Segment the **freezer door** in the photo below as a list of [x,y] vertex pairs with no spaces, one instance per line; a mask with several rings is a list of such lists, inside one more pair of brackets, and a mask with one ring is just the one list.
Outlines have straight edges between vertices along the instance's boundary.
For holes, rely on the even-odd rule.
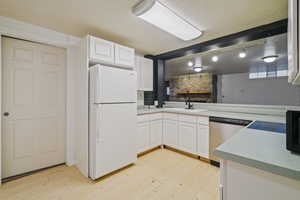
[[90,100],[95,103],[118,103],[137,102],[137,84],[136,86],[137,81],[136,72],[129,70],[122,69],[113,67],[109,67],[100,65],[96,65],[90,69],[90,89],[91,87],[90,96]]
[[137,159],[137,118],[136,103],[132,103],[130,104],[93,104],[91,108],[90,140],[90,176],[92,179],[96,179],[135,162]]

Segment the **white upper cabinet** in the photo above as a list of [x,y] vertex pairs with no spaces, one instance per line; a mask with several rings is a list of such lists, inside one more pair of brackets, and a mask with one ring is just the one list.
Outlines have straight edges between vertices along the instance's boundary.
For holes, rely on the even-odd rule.
[[117,66],[130,69],[134,68],[135,62],[135,50],[131,48],[127,47],[105,40],[96,37],[90,36],[87,37],[89,48],[89,55],[88,55],[90,63],[95,64],[105,64]]
[[90,49],[89,54],[89,58],[92,62],[96,62],[108,64],[114,64],[115,57],[114,44],[113,42],[108,41],[98,38],[91,36],[89,36],[89,45]]
[[150,59],[145,58],[141,56],[136,56],[135,59],[135,69],[137,73],[138,85],[138,90],[145,91],[153,91],[153,61]]
[[153,61],[149,59],[145,58],[142,58],[141,62],[142,70],[142,74],[143,90],[146,91],[152,91],[153,89]]
[[298,1],[294,0],[289,0],[289,7],[288,28],[288,74],[289,82],[293,83],[294,84],[300,84],[300,74],[298,56],[299,58],[299,51],[298,51],[300,39],[299,41],[299,34],[298,30],[299,22],[298,18],[299,14],[298,9],[300,5]]
[[135,65],[134,70],[136,71],[137,77],[137,90],[142,90],[142,85],[143,85],[142,81],[141,72],[140,61],[141,57],[139,56],[135,56]]
[[121,66],[132,68],[135,64],[135,50],[131,48],[116,44],[115,45],[115,64]]

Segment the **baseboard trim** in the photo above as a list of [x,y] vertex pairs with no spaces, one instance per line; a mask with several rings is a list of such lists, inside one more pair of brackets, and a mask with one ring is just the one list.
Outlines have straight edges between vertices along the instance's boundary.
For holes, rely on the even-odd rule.
[[161,146],[156,146],[158,147],[155,147],[149,150],[147,150],[138,154],[138,157],[140,157],[150,153],[157,150],[161,148]]
[[199,156],[191,153],[176,149],[172,147],[165,145],[164,144],[164,148],[170,150],[174,152],[179,153],[183,155],[185,155],[192,158],[199,159]]
[[211,162],[211,160],[200,156],[199,159],[204,162],[209,163]]
[[59,164],[51,166],[44,168],[40,168],[42,169],[35,170],[28,172],[13,176],[5,178],[1,180],[2,183],[6,183],[12,181],[28,176],[32,175],[39,172],[44,171],[48,169],[54,168],[60,166],[65,165],[65,163],[60,163],[62,164]]

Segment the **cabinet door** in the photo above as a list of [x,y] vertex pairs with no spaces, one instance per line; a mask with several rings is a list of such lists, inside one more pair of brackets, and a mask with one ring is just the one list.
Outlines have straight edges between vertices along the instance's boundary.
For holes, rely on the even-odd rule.
[[135,56],[135,65],[134,70],[136,71],[137,75],[137,90],[143,90],[142,74],[141,63],[141,57],[139,56]]
[[142,123],[138,123],[138,153],[139,153],[143,152],[149,149],[150,132],[149,122],[140,122]]
[[164,136],[163,138],[164,144],[170,146],[174,148],[178,148],[178,123],[177,121],[171,120],[166,119],[165,121],[164,119]]
[[201,125],[199,123],[198,127],[198,131],[197,148],[198,155],[200,156],[208,159],[209,157],[209,126]]
[[163,124],[162,120],[155,120],[150,122],[150,148],[153,148],[161,145],[162,143]]
[[299,71],[298,67],[298,48],[299,44],[297,43],[299,35],[298,30],[299,23],[298,20],[298,6],[300,6],[298,2],[298,1],[293,0],[289,0],[288,16],[289,20],[288,33],[288,80],[289,82],[293,82],[297,75]]
[[184,151],[195,154],[197,153],[197,125],[193,123],[179,122],[179,148]]
[[115,58],[114,51],[114,43],[98,38],[91,36],[89,36],[89,42],[90,50],[89,54],[90,58],[91,61],[100,63],[109,64],[114,64],[114,56]]
[[144,91],[153,91],[153,61],[149,59],[143,58],[141,58],[141,68],[142,80],[143,86],[142,86]]
[[134,68],[135,62],[135,53],[134,49],[127,47],[121,45],[115,44],[115,64],[121,66],[128,68]]

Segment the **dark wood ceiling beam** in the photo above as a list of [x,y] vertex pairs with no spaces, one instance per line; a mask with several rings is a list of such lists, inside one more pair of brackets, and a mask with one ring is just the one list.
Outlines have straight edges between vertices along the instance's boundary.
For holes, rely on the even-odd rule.
[[239,44],[260,39],[277,35],[282,34],[287,32],[288,24],[288,20],[284,19],[270,24],[264,25],[243,31],[222,37],[215,39],[196,44],[191,46],[164,53],[157,55],[146,55],[145,57],[153,59],[162,60],[167,60],[180,57],[207,51]]

